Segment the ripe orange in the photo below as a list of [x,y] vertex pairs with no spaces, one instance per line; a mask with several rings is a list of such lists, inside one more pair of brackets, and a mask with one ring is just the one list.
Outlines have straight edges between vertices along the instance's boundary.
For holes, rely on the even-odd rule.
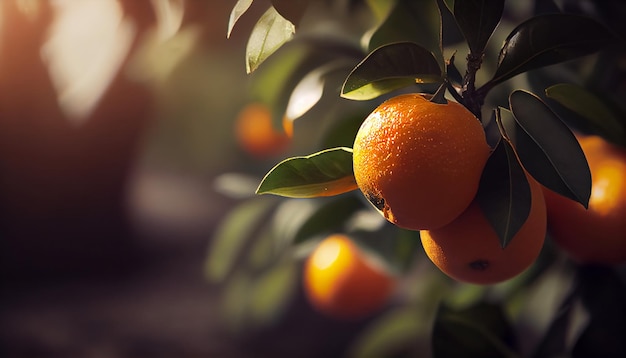
[[341,234],[335,234],[328,237],[321,242],[306,261],[304,269],[304,289],[310,303],[319,311],[332,317],[340,319],[356,319],[364,317],[381,308],[391,295],[394,285],[394,278],[374,261],[345,235]]
[[592,176],[592,190],[587,211],[581,204],[544,188],[548,212],[548,219],[549,231],[555,243],[577,261],[583,263],[600,263],[613,264],[626,262],[626,150],[610,143],[598,136],[579,137],[579,142],[586,156]]
[[292,121],[286,120],[283,121],[284,132],[275,128],[272,123],[272,114],[270,110],[266,105],[259,103],[250,103],[243,108],[237,116],[235,124],[235,133],[238,144],[248,153],[259,158],[270,157],[281,153],[288,147],[293,130]]
[[478,119],[462,105],[451,101],[446,104],[435,104],[419,94],[405,94],[393,98],[383,103],[367,117],[358,131],[353,148],[353,166],[357,185],[369,201],[382,212],[386,219],[400,227],[413,230],[438,228],[448,224],[466,209],[475,196],[483,169],[490,152],[483,129]]
[[449,276],[459,281],[478,284],[492,284],[504,281],[518,275],[530,266],[538,256],[543,246],[546,232],[546,207],[540,184],[527,175],[532,195],[531,209],[529,216],[518,232],[503,250],[497,235],[488,221],[476,199],[465,212],[450,224],[440,229],[425,231],[421,231],[421,240],[426,253],[433,263]]

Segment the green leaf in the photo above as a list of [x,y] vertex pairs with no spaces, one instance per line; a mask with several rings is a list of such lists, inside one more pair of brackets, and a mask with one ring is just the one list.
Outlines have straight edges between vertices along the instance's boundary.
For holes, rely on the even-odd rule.
[[571,131],[545,103],[536,96],[526,91],[516,90],[509,97],[510,107],[514,117],[514,121],[503,121],[507,136],[513,143],[523,165],[526,169],[535,179],[548,188],[554,191],[579,202],[587,208],[591,190],[591,174],[584,154],[577,140]]
[[365,100],[374,98],[391,91],[417,83],[433,83],[441,81],[441,70],[437,61],[431,52],[417,44],[410,42],[399,42],[379,47],[371,52],[363,61],[356,66],[346,79],[342,89],[342,97],[357,100]]
[[393,8],[394,2],[387,0],[366,0],[366,2],[369,7],[377,20],[380,21],[384,20],[389,14]]
[[455,60],[455,55],[452,55],[449,60],[446,61],[446,71],[447,77],[449,81],[456,85],[461,85],[463,81],[463,77],[462,75],[456,66],[454,62]]
[[349,147],[353,145],[357,133],[363,121],[373,109],[373,105],[367,105],[355,109],[344,104],[351,104],[353,103],[364,104],[365,102],[342,101],[340,107],[334,112],[337,113],[335,120],[324,130],[321,142],[323,148],[344,147]]
[[505,139],[501,139],[488,160],[482,175],[477,196],[481,209],[499,237],[501,246],[505,248],[525,222],[530,212],[531,206],[531,191],[525,174],[515,155],[514,149]]
[[357,189],[353,173],[352,152],[351,148],[341,147],[324,150],[307,156],[289,158],[279,163],[266,174],[257,190],[257,194],[273,194],[287,197],[306,198],[336,195]]
[[398,355],[398,349],[413,347],[417,338],[426,335],[429,329],[429,318],[421,311],[412,305],[404,305],[396,308],[370,323],[359,332],[348,356],[361,358],[372,357],[402,357],[406,355]]
[[227,38],[229,38],[234,27],[236,23],[240,18],[249,8],[252,4],[254,0],[238,0],[231,12],[229,19],[227,34]]
[[295,32],[295,27],[292,23],[281,16],[274,7],[270,7],[261,17],[255,25],[246,47],[246,72],[250,73],[257,69],[259,65],[284,44],[292,38]]
[[482,54],[486,46],[488,41],[499,22],[504,8],[504,0],[464,0],[454,2],[454,16],[468,44],[471,54],[478,56]]
[[205,261],[205,275],[212,282],[221,282],[232,270],[238,257],[246,242],[259,226],[268,211],[273,207],[274,200],[260,200],[256,199],[245,202],[233,209],[222,221],[212,237],[207,257]]
[[[389,225],[380,214],[368,208],[368,214],[375,216],[375,220],[380,220],[381,226],[375,230],[369,228],[359,227],[353,228],[355,242],[369,251],[374,252],[388,270],[393,273],[404,274],[413,267],[413,264],[423,250],[418,231],[405,230],[393,225]],[[361,219],[372,221],[372,217],[368,215],[364,215]]]
[[249,310],[252,322],[260,326],[266,326],[271,323],[276,321],[289,308],[289,304],[295,293],[298,281],[297,268],[295,262],[290,260],[284,260],[274,265],[253,282],[249,295]]
[[433,357],[519,357],[514,348],[515,344],[515,337],[514,332],[500,305],[480,302],[469,307],[459,310],[454,310],[445,306],[441,305],[437,313],[432,333],[433,347]]
[[550,87],[545,90],[546,95],[568,109],[587,119],[595,127],[608,137],[619,138],[624,138],[624,127],[614,112],[599,98],[591,92],[580,86],[572,84],[562,83]]
[[353,195],[344,196],[323,205],[300,226],[293,240],[295,244],[301,243],[320,234],[334,232],[338,231],[345,223],[358,209],[363,208],[363,201]]
[[437,2],[433,0],[422,1],[406,0],[397,0],[394,7],[385,20],[376,30],[371,37],[368,46],[369,52],[383,45],[398,42],[414,42],[434,53],[439,63],[443,65],[443,54],[441,53],[440,42],[441,18]]
[[496,72],[490,82],[490,86],[500,83],[518,74],[534,69],[549,65],[555,64],[594,53],[608,45],[616,42],[615,36],[602,24],[591,18],[572,14],[547,14],[534,17],[522,23],[510,33],[501,49]]
[[281,16],[288,20],[292,23],[296,25],[299,23],[309,3],[309,0],[271,0],[272,5]]

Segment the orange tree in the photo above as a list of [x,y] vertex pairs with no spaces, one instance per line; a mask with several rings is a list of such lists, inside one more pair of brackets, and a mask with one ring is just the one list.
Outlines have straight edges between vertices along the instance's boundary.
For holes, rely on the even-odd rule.
[[[626,145],[624,95],[624,5],[617,0],[597,3],[538,1],[523,3],[500,0],[423,0],[301,1],[272,0],[253,28],[246,49],[246,69],[251,75],[250,99],[271,107],[275,128],[282,129],[285,118],[293,123],[293,151],[301,151],[273,166],[260,181],[255,193],[267,195],[246,199],[229,214],[213,238],[206,268],[209,279],[225,284],[225,311],[235,328],[276,321],[299,286],[301,264],[321,239],[333,233],[347,233],[357,245],[377,253],[389,270],[408,280],[396,294],[396,304],[369,326],[349,348],[354,355],[419,354],[425,350],[436,356],[472,355],[485,356],[624,355],[626,348],[620,337],[626,336],[626,285],[622,262],[589,266],[573,261],[553,246],[550,237],[541,248],[546,232],[544,198],[535,181],[550,192],[587,208],[592,188],[591,171],[574,131],[599,135],[619,146]],[[460,116],[479,123],[488,147],[488,159],[478,164],[479,180],[459,169],[467,164],[458,158],[467,153],[465,120],[447,122]],[[459,269],[467,275],[441,275],[424,256],[419,229],[432,249],[437,237],[445,237],[445,245],[438,245],[435,264],[451,268],[470,250],[473,259]],[[252,0],[237,0],[230,16],[228,35],[254,8]],[[397,99],[408,93],[419,93],[439,117],[432,121],[418,103]],[[439,211],[450,214],[436,224],[396,225],[400,216],[411,223]],[[492,258],[505,274],[466,280],[462,277],[478,277]],[[520,340],[525,329],[535,339]],[[468,115],[450,110],[459,105]],[[482,155],[466,157],[475,164]],[[525,262],[512,270],[509,262]],[[466,198],[456,201],[459,188]],[[475,246],[466,240],[482,240]],[[463,281],[487,284],[477,286]]]

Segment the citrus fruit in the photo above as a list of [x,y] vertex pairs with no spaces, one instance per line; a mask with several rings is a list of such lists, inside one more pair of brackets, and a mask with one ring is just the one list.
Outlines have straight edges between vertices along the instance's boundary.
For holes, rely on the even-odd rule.
[[483,169],[490,152],[483,129],[478,119],[461,104],[450,101],[446,104],[432,103],[421,94],[403,94],[387,100],[378,107],[364,120],[355,138],[353,149],[353,166],[357,185],[369,201],[380,210],[386,219],[400,227],[413,230],[439,228],[449,223],[466,209],[475,196]]
[[438,268],[449,276],[459,281],[477,284],[492,284],[504,281],[518,275],[530,266],[537,258],[543,246],[546,232],[546,208],[541,185],[527,174],[532,196],[531,208],[528,218],[506,247],[502,248],[497,235],[479,205],[478,200],[474,200],[467,210],[450,224],[442,228],[420,232],[423,246],[427,255]]
[[577,137],[590,167],[592,182],[592,188],[587,211],[581,204],[560,195],[548,189],[544,188],[548,213],[548,229],[554,242],[575,260],[581,263],[596,263],[613,264],[626,262],[626,150],[610,143],[598,136]]
[[371,314],[382,307],[388,299],[393,290],[394,282],[393,276],[383,269],[383,267],[364,252],[345,235],[341,234],[335,234],[327,237],[318,245],[306,261],[304,271],[304,285],[305,293],[309,301],[316,310],[332,317],[340,319],[358,319]]
[[272,121],[272,114],[269,108],[265,104],[253,102],[246,105],[237,115],[235,126],[235,133],[238,144],[248,153],[259,158],[274,156],[281,153],[288,147],[292,133],[293,127],[292,121],[286,120],[283,121],[283,131],[274,127]]

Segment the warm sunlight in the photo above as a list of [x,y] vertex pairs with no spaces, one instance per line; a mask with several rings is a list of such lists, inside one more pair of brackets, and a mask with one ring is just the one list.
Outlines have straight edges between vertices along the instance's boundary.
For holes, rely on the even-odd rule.
[[124,18],[120,3],[114,0],[85,0],[81,1],[61,0],[53,0],[52,4],[55,16],[50,28],[47,40],[41,49],[42,58],[47,64],[49,73],[57,92],[59,104],[69,119],[78,123],[88,117],[104,93],[122,64],[128,53],[136,33],[136,28],[128,18]]

